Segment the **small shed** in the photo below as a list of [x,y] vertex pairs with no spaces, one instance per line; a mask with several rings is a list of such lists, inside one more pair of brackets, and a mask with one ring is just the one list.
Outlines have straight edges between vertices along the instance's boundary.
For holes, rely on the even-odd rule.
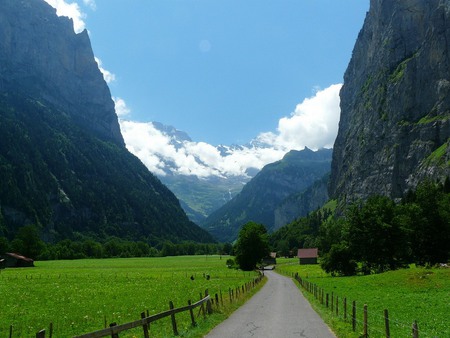
[[301,265],[313,264],[317,264],[318,254],[318,248],[305,248],[303,249],[298,249],[298,253],[299,263]]
[[16,253],[6,253],[4,256],[4,266],[7,267],[33,267],[34,265],[34,260],[21,255]]

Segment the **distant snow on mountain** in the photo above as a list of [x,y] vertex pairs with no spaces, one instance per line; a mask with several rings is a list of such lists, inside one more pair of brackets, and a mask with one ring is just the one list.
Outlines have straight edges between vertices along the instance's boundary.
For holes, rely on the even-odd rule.
[[339,118],[339,91],[342,84],[335,84],[325,89],[316,91],[312,97],[303,100],[290,115],[280,119],[276,131],[272,132],[262,132],[246,145],[220,145],[216,146],[203,142],[195,142],[184,132],[158,122],[138,122],[127,119],[129,115],[123,115],[119,113],[123,108],[117,110],[119,115],[122,133],[128,149],[134,154],[154,173],[160,176],[173,175],[192,175],[202,178],[213,176],[223,178],[241,176],[248,178],[261,169],[267,164],[280,160],[289,150],[301,150],[307,147],[314,150],[332,147],[336,136]]
[[158,122],[150,122],[146,123],[122,120],[121,127],[128,149],[137,156],[151,171],[159,176],[174,175],[192,175],[202,179],[210,176],[223,178],[240,176],[250,178],[265,165],[280,159],[285,154],[286,150],[272,148],[262,144],[235,145],[229,146],[223,145],[215,146],[202,142],[193,142],[185,132],[180,131],[173,127],[164,125]]

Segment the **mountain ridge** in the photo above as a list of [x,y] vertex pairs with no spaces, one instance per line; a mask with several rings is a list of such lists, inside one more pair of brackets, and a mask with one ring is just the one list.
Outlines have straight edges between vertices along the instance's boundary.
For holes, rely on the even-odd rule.
[[42,0],[5,0],[0,2],[0,127],[2,138],[0,149],[0,235],[11,239],[21,226],[35,224],[44,239],[50,242],[81,236],[103,240],[112,235],[131,240],[144,240],[153,246],[168,240],[175,242],[190,240],[212,242],[212,237],[188,219],[175,195],[144,166],[142,162],[125,148],[110,92],[95,60],[87,33],[74,34],[71,19],[57,17],[54,9]]
[[370,9],[357,39],[349,65],[344,76],[344,84],[341,90],[341,116],[338,133],[334,147],[330,185],[330,196],[345,201],[350,201],[360,198],[365,199],[372,194],[380,194],[396,199],[402,198],[408,191],[415,188],[420,181],[429,179],[443,182],[450,174],[450,42],[450,2],[435,0],[428,1],[408,0],[396,2],[371,0]]
[[315,152],[307,148],[301,151],[290,151],[279,161],[266,165],[232,200],[210,215],[201,225],[221,241],[233,241],[236,237],[240,227],[249,221],[265,224],[269,231],[274,230],[275,220],[275,208],[292,194],[298,194],[306,189],[330,171],[332,149],[322,149]]

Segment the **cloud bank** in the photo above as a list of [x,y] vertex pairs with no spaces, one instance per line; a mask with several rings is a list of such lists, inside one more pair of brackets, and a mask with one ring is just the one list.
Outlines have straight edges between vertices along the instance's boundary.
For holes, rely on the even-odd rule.
[[[264,132],[259,135],[247,145],[235,147],[223,146],[216,147],[205,142],[181,141],[174,136],[158,129],[151,122],[147,123],[120,120],[121,129],[128,149],[139,158],[154,173],[158,175],[166,175],[169,171],[180,175],[195,175],[199,177],[217,176],[224,177],[246,175],[248,169],[253,168],[260,169],[265,165],[281,159],[285,153],[291,150],[301,150],[307,147],[311,149],[330,148],[332,147],[337,134],[340,111],[339,104],[339,92],[342,84],[335,84],[323,90],[318,90],[313,97],[305,99],[302,103],[298,104],[290,116],[280,118],[276,132]],[[127,106],[124,101],[116,100],[116,109],[119,117],[123,116],[122,109]]]
[[332,148],[337,134],[340,115],[340,110],[339,105],[340,101],[339,94],[342,84],[335,84],[323,90],[317,90],[315,95],[311,98],[307,98],[301,103],[297,105],[293,113],[288,117],[284,117],[279,120],[277,132],[270,132],[262,133],[257,137],[257,141],[268,144],[280,149],[294,149],[298,150],[307,147],[316,150],[320,148]]

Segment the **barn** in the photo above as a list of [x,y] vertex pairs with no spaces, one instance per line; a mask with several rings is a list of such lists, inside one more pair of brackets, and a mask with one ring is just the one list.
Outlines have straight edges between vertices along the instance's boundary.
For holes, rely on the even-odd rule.
[[34,265],[34,260],[30,258],[28,258],[19,254],[13,253],[6,253],[3,257],[4,263],[3,261],[4,267],[33,267]]
[[303,249],[298,249],[298,253],[299,263],[301,265],[313,264],[317,264],[318,254],[318,248],[305,248]]

